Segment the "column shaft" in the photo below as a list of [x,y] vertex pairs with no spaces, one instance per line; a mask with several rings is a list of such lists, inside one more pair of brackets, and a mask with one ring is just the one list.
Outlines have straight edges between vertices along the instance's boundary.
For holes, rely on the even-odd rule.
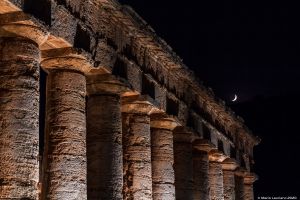
[[224,200],[235,200],[235,182],[234,171],[228,170],[223,170],[223,176],[224,192]]
[[254,200],[253,185],[254,184],[244,184],[244,200]]
[[97,199],[110,200],[123,199],[122,192],[123,181],[122,148],[122,127],[120,98],[119,95],[107,94],[97,94],[88,96],[87,111],[87,141],[88,185],[88,199]]
[[209,164],[208,153],[203,151],[194,150],[193,155],[193,167],[194,187],[194,200],[208,200],[209,198]]
[[150,121],[150,117],[146,114],[127,113],[123,113],[123,144],[124,184],[124,199],[132,199],[137,200],[144,199],[142,200],[152,199],[152,182],[151,159],[151,150]]
[[176,199],[179,200],[192,200],[193,198],[193,168],[192,147],[192,143],[187,141],[175,141],[174,146],[174,159],[175,163],[174,167],[175,171],[175,179]]
[[152,158],[152,168],[153,190],[153,200],[175,200],[175,185],[174,187],[175,178],[173,166],[174,162],[173,141],[173,134],[171,130],[155,128],[152,128],[151,131]]
[[2,37],[0,41],[0,133],[0,199],[38,199],[38,180],[39,166],[38,162],[39,128],[39,64],[40,52],[37,44],[30,40],[19,37],[6,38]]
[[48,142],[46,145],[46,151],[48,155],[46,175],[47,181],[45,186],[46,188],[46,199],[51,199],[55,200],[60,199],[76,200],[78,199],[82,200],[87,199],[86,184],[86,128],[85,105],[86,82],[85,77],[82,73],[74,70],[55,69],[50,71],[47,81],[47,113],[46,120],[47,136]]
[[235,196],[236,198],[234,199],[239,200],[244,200],[244,184],[243,177],[241,176],[235,176]]
[[209,176],[210,190],[210,194],[211,200],[224,200],[223,183],[223,174],[222,167],[221,163],[212,161],[212,162],[209,163]]

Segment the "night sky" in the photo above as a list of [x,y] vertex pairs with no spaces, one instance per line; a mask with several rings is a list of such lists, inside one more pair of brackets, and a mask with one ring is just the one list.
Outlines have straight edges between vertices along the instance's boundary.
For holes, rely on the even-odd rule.
[[[121,3],[130,5],[154,28],[159,36],[163,38],[207,86],[212,87],[216,94],[223,99],[241,116],[245,119],[246,123],[254,133],[262,138],[261,144],[255,149],[256,171],[260,178],[255,185],[255,195],[260,196],[300,196],[300,134],[299,130],[300,96],[300,36],[299,21],[300,17],[299,6],[288,1],[253,0],[249,1],[234,0],[212,1],[203,1],[187,0],[183,1],[159,0],[144,1],[140,0],[120,0]],[[230,100],[235,93],[239,96],[238,101],[232,104]]]

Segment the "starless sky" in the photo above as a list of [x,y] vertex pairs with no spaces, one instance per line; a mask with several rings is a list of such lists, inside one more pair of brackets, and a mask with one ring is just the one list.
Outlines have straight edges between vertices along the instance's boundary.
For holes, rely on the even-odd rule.
[[261,0],[222,0],[218,1],[184,0],[118,0],[124,4],[128,4],[152,26],[159,36],[163,38],[204,83],[204,85],[212,87],[216,94],[230,104],[230,100],[236,93],[239,97],[237,103],[231,105],[233,109],[245,118],[247,124],[254,133],[262,138],[261,144],[255,148],[255,172],[261,177],[255,184],[255,190],[256,196],[300,196],[300,153],[299,149],[300,139],[298,116],[300,112],[300,33],[299,25],[300,13],[297,1]]

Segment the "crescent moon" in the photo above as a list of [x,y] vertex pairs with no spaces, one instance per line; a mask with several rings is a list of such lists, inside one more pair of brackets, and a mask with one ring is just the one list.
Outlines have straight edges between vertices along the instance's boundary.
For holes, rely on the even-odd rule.
[[235,93],[234,98],[232,101],[233,102],[235,102],[238,98],[236,94]]

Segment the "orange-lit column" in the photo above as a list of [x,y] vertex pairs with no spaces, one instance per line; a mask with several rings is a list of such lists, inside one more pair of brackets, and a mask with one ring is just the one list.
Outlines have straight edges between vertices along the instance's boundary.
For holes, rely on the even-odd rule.
[[234,172],[237,167],[237,164],[235,160],[228,158],[222,162],[223,174],[224,195],[224,200],[235,200],[235,172]]
[[192,146],[193,138],[193,134],[189,132],[186,132],[182,130],[174,133],[174,163],[175,177],[175,181],[176,199],[179,200],[192,200],[193,198],[193,144]]
[[257,178],[255,174],[251,173],[248,172],[244,177],[244,200],[254,200],[253,184],[256,180]]
[[123,171],[124,178],[123,195],[124,193],[123,199],[130,200],[139,200],[141,199],[148,200],[152,199],[152,179],[151,156],[151,144],[150,121],[150,115],[154,108],[152,104],[145,100],[141,99],[133,99],[127,98],[123,100],[122,110],[123,149],[123,165],[124,173]]
[[[39,71],[40,53],[39,46],[47,39],[47,34],[40,28],[35,26],[15,23],[9,24],[0,24],[0,45],[1,49],[0,54],[0,199],[38,199],[39,163],[38,157],[39,151],[39,78]],[[0,17],[0,23],[6,20]]]
[[71,53],[66,55],[55,54],[55,50],[42,53],[46,57],[42,62],[42,66],[48,71],[47,84],[46,138],[45,152],[46,162],[44,165],[46,169],[45,180],[43,187],[45,199],[53,200],[62,199],[74,200],[77,199],[83,200],[87,199],[87,181],[86,152],[86,116],[85,111],[86,79],[84,73],[90,66],[86,59],[75,53]]
[[194,184],[193,189],[194,189],[193,193],[193,197],[195,200],[198,199],[202,200],[203,199],[210,199],[209,190],[209,161],[208,152],[215,148],[213,144],[206,140],[200,139],[198,139],[193,142],[193,178]]
[[225,159],[224,155],[220,152],[216,150],[212,150],[209,154],[209,176],[210,190],[210,194],[211,200],[224,200],[224,194],[223,175],[222,164],[221,164]]
[[152,159],[152,175],[153,183],[152,181],[153,195],[153,200],[175,200],[175,177],[173,165],[174,165],[173,135],[172,130],[179,124],[170,118],[151,118],[151,143],[152,151],[151,155]]
[[87,77],[87,91],[88,95],[87,106],[87,170],[88,168],[87,177],[88,199],[103,199],[118,200],[123,199],[122,191],[123,189],[123,165],[122,134],[121,102],[120,95],[128,89],[111,75],[92,75]]

